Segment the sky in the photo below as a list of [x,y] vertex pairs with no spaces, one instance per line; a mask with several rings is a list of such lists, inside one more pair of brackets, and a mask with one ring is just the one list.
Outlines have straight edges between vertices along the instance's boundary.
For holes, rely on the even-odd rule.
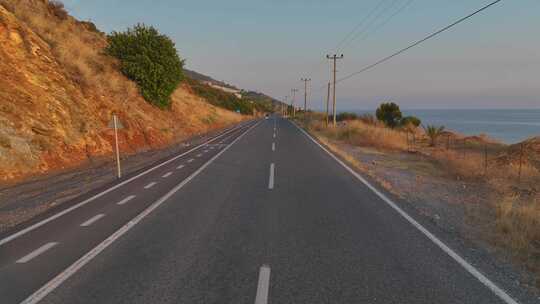
[[[195,1],[177,0],[63,0],[70,13],[79,19],[93,21],[103,32],[121,31],[138,23],[151,25],[172,38],[189,68],[244,89],[261,91],[283,101],[287,95],[290,103],[291,88],[300,88],[299,94],[303,94],[302,77],[312,78],[309,88],[309,108],[323,109],[326,98],[326,85],[331,76],[331,68],[325,54],[344,53],[344,58],[338,61],[338,78],[348,75],[418,40],[491,2],[491,0],[278,0],[199,0]],[[404,108],[540,108],[540,0],[504,0],[498,4],[452,29],[371,70],[341,82],[336,86],[338,110],[372,109],[384,101],[394,101]],[[296,95],[297,105],[303,97]]]

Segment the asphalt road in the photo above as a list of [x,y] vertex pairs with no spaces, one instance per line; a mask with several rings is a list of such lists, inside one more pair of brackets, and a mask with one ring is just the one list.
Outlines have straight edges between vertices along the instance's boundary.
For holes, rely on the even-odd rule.
[[287,120],[277,117],[250,122],[163,164],[135,176],[96,198],[72,205],[67,213],[30,224],[0,240],[0,303],[175,303],[462,303],[515,303],[508,294],[398,207],[383,194],[368,186]]

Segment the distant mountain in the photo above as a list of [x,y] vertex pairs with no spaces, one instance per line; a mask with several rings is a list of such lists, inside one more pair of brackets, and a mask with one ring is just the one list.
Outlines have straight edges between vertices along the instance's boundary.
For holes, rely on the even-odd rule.
[[278,108],[283,104],[278,100],[277,100],[272,97],[260,92],[246,90],[240,89],[235,86],[222,81],[216,80],[211,77],[188,69],[184,69],[185,75],[190,78],[202,82],[208,82],[214,85],[241,91],[242,98],[255,102],[267,105],[271,104],[271,107],[275,110],[279,110]]

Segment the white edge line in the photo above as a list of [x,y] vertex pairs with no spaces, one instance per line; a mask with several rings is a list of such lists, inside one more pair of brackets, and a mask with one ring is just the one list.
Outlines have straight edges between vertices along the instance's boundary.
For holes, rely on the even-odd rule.
[[425,228],[394,203],[391,199],[378,190],[359,174],[318,142],[310,135],[296,124],[291,122],[296,127],[313,142],[329,155],[337,162],[372,191],[381,199],[398,213],[441,249],[478,280],[492,291],[497,296],[507,304],[520,304],[489,279],[452,249]]
[[26,263],[50,249],[58,244],[57,242],[50,242],[43,245],[42,246],[23,257],[16,261],[16,263]]
[[256,294],[255,303],[256,304],[267,304],[268,300],[269,289],[270,277],[271,270],[269,266],[268,265],[264,265],[260,267],[259,276]]
[[86,227],[92,225],[92,224],[105,216],[105,214],[99,214],[89,219],[80,225],[82,227]]
[[119,229],[63,271],[23,301],[21,304],[32,304],[37,303],[51,292],[95,257],[101,252],[127,232],[148,215],[162,204],[169,198],[186,185],[233,145],[235,143],[260,123],[260,121],[252,126],[238,137],[225,148],[218,153],[183,181],[172,189],[166,194],[144,210],[134,218]]
[[245,126],[248,123],[244,123],[213,138],[204,143],[193,148],[183,153],[161,163],[133,177],[107,189],[69,208],[65,209],[54,215],[30,226],[6,237],[0,240],[0,246],[1,246],[33,230],[42,226],[47,223],[56,219],[98,198],[110,192],[115,190],[120,187],[165,165],[200,148],[201,147],[222,137]]
[[135,195],[131,195],[129,196],[118,202],[117,201],[117,205],[122,205],[135,198],[137,196]]

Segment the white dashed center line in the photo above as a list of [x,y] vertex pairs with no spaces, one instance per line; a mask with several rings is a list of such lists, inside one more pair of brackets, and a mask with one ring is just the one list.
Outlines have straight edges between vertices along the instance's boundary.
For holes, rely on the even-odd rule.
[[35,250],[27,255],[16,261],[16,263],[26,263],[50,249],[58,244],[57,242],[50,242],[46,244]]
[[268,302],[269,287],[270,279],[270,273],[271,271],[269,266],[267,265],[263,265],[260,269],[257,290],[256,295],[255,304],[267,304]]
[[176,167],[176,169],[180,169],[184,168],[184,165],[180,165]]
[[129,196],[118,202],[117,201],[117,205],[122,205],[135,198],[136,197],[135,195],[131,195]]
[[194,159],[190,159],[186,162],[190,163],[194,161]]
[[145,186],[144,185],[144,189],[149,189],[153,187],[153,186],[157,184],[156,182],[152,182],[150,183]]
[[275,151],[275,143],[272,143],[272,151]]
[[197,154],[196,157],[201,157],[203,155],[201,154]]
[[162,176],[162,178],[166,178],[173,174],[173,172],[168,172]]
[[92,225],[92,224],[105,216],[105,214],[99,214],[89,219],[80,225],[82,227],[86,227]]
[[275,168],[275,166],[273,162],[270,166],[270,170],[269,181],[268,187],[269,189],[273,189],[274,187],[274,178],[275,172],[274,174]]

